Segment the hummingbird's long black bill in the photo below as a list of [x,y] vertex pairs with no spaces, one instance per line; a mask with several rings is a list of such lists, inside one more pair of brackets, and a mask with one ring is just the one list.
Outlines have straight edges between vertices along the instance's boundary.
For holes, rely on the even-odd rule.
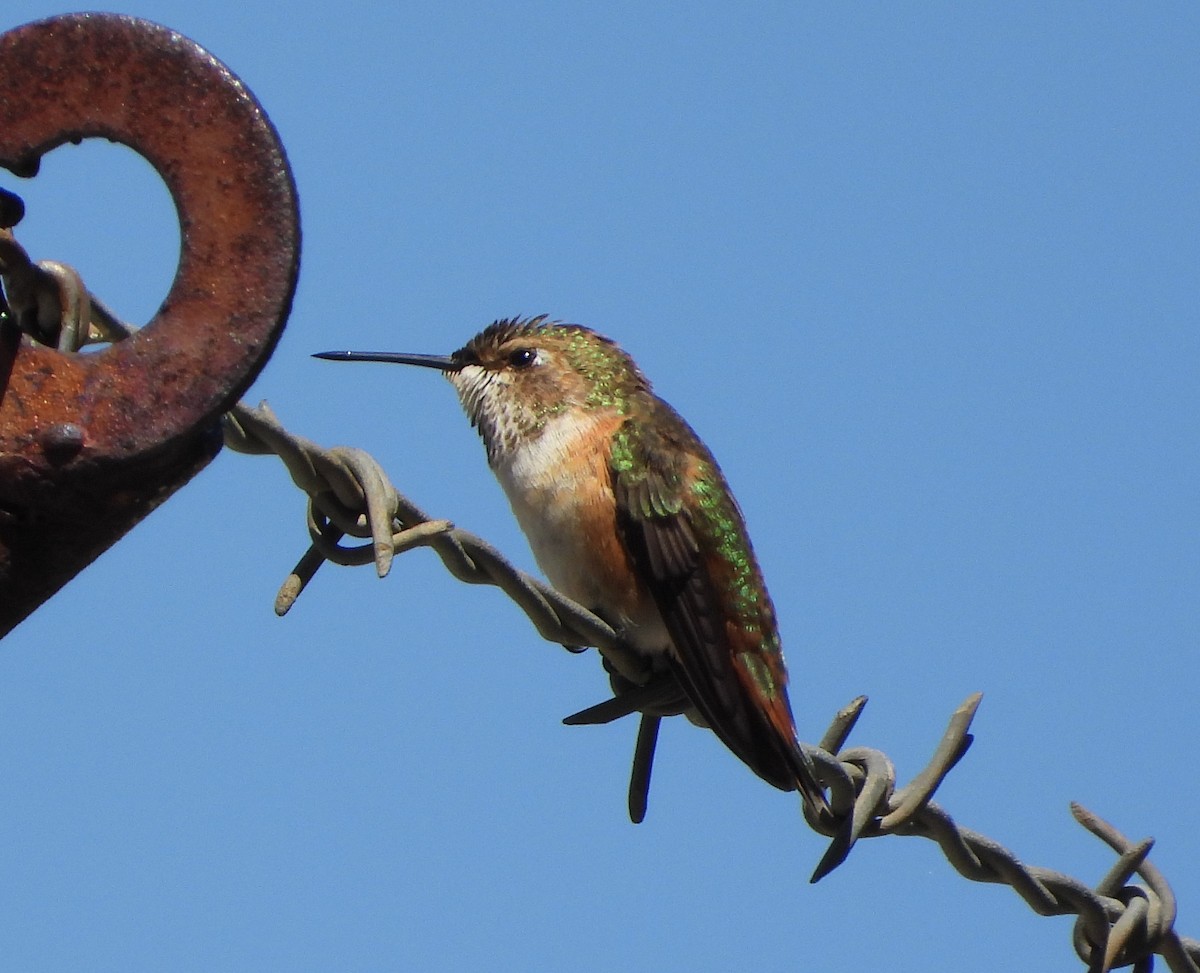
[[314,358],[336,361],[365,361],[404,364],[435,368],[444,372],[461,370],[462,364],[450,356],[443,356],[407,353],[346,351],[329,351],[312,354]]

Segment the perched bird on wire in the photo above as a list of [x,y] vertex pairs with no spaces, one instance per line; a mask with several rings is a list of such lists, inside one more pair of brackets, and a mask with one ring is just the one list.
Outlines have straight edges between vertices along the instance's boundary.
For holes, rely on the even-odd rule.
[[502,485],[539,565],[553,586],[612,625],[632,651],[604,653],[616,697],[566,719],[573,724],[602,722],[641,711],[628,808],[635,823],[643,819],[660,717],[683,712],[696,724],[707,726],[756,774],[781,790],[799,790],[814,816],[828,809],[814,764],[797,740],[775,614],[739,508],[711,452],[673,408],[657,396],[632,358],[613,341],[583,326],[553,322],[541,317],[495,321],[450,356],[381,352],[326,352],[315,356],[331,360],[390,362],[436,368],[449,379],[484,443],[491,468]]

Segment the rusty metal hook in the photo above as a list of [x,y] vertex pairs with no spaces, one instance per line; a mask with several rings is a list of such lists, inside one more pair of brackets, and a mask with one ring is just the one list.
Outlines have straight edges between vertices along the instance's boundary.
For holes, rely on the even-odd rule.
[[274,348],[288,315],[298,273],[299,222],[294,183],[275,129],[251,93],[226,67],[193,42],[166,28],[126,16],[82,13],[36,22],[0,35],[0,165],[21,177],[36,174],[41,156],[61,144],[95,136],[124,144],[145,157],[165,181],[176,206],[181,228],[181,257],[172,288],[148,328],[94,355],[64,354],[10,334],[0,335],[0,637],[205,465],[220,447],[215,421],[248,387]]

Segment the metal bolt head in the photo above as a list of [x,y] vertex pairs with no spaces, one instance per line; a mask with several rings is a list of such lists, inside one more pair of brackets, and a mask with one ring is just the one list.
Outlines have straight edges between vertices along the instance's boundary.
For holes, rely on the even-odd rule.
[[59,422],[51,425],[41,434],[40,441],[43,451],[52,462],[62,463],[71,459],[82,449],[85,439],[85,432],[78,424],[67,422]]

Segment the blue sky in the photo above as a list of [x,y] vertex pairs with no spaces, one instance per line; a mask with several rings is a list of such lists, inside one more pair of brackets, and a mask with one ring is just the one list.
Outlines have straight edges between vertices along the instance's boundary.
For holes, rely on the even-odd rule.
[[[680,4],[474,3],[298,5],[157,2],[126,6],[206,45],[250,84],[281,132],[299,183],[305,237],[300,285],[288,331],[248,398],[267,398],[289,429],[320,442],[370,449],[414,502],[489,539],[527,569],[533,561],[449,387],[430,373],[313,361],[309,353],[338,346],[447,353],[496,316],[545,312],[616,337],[716,451],[744,509],[781,619],[801,735],[815,741],[837,709],[861,692],[872,699],[852,741],[886,750],[905,781],[923,766],[959,701],[983,690],[975,745],[938,794],[953,815],[1034,863],[1096,881],[1113,857],[1068,816],[1077,799],[1134,837],[1156,836],[1155,861],[1175,886],[1183,934],[1200,935],[1200,842],[1192,821],[1200,569],[1199,304],[1200,10],[1187,4]],[[0,950],[13,970],[865,969],[1073,969],[1069,919],[1037,918],[1010,889],[966,883],[924,840],[870,840],[818,887],[806,883],[823,843],[803,827],[795,801],[755,779],[709,735],[677,719],[664,727],[647,822],[632,827],[623,804],[634,727],[564,728],[559,719],[605,695],[598,660],[547,646],[499,592],[454,583],[429,551],[402,556],[384,582],[369,569],[325,568],[285,620],[271,613],[275,590],[306,545],[302,499],[276,460],[226,454],[5,640],[0,655]],[[18,235],[35,257],[73,262],[96,293],[138,323],[152,316],[174,273],[177,235],[166,191],[140,160],[115,146],[59,149],[30,184],[0,175],[29,205]],[[3,27],[58,12],[48,3],[8,0]]]

